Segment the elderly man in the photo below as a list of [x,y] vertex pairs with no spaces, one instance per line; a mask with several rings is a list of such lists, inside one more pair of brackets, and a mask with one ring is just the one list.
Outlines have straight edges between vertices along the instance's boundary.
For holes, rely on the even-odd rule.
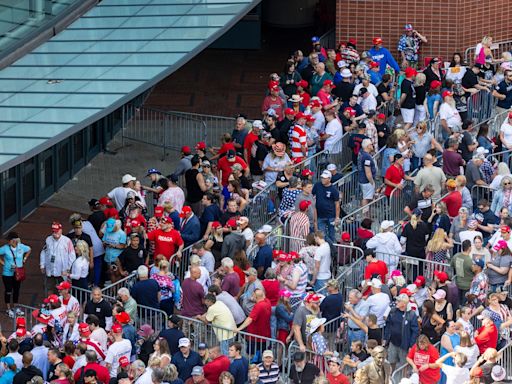
[[320,376],[320,371],[318,367],[310,362],[306,362],[306,354],[303,352],[295,352],[293,356],[293,364],[290,370],[289,377],[292,383],[313,383],[316,377]]
[[140,305],[146,306],[151,308],[160,309],[160,288],[157,282],[153,279],[149,279],[149,273],[148,268],[144,265],[140,265],[137,270],[138,281],[135,283],[131,289],[131,295],[136,302]]
[[257,276],[257,272],[255,268],[250,268],[244,272],[246,276],[246,282],[243,288],[241,296],[240,296],[242,307],[247,315],[249,315],[253,309],[255,304],[253,294],[256,289],[264,290],[263,286],[261,282]]
[[[353,317],[361,321],[365,320],[369,313],[369,307],[365,300],[362,299],[362,294],[358,289],[353,289],[349,292],[348,299],[348,304],[345,304],[345,310]],[[348,320],[348,343],[350,344],[355,341],[360,341],[364,343],[366,336],[366,332],[362,329],[349,317]]]
[[405,294],[399,294],[396,299],[396,307],[391,309],[386,319],[386,325],[384,329],[384,339],[383,343],[388,346],[388,360],[391,364],[393,369],[401,366],[406,363],[406,359],[408,351],[414,344],[419,334],[418,320],[414,311],[406,309],[409,303],[409,297]]
[[131,297],[129,290],[125,287],[121,287],[118,291],[117,295],[119,303],[123,306],[124,310],[128,313],[131,319],[131,324],[135,324],[137,320],[137,303],[133,297]]
[[443,91],[442,96],[444,103],[441,104],[439,111],[440,122],[443,129],[442,133],[444,138],[448,137],[454,132],[460,132],[462,125],[462,120],[460,115],[456,108],[455,101],[453,97],[453,93],[449,91]]
[[[227,355],[228,353],[229,346],[234,340],[234,333],[221,328],[230,329],[236,328],[236,324],[233,315],[227,305],[222,302],[217,300],[215,295],[209,292],[205,297],[204,301],[207,308],[206,314],[195,316],[206,324],[210,323],[215,327],[213,328],[220,345],[220,350],[222,354]],[[210,348],[210,358],[211,356],[212,348]]]
[[[203,304],[204,294],[204,288],[198,281],[201,276],[201,271],[199,267],[195,266],[190,268],[190,276],[184,280],[182,284],[183,306],[181,314],[186,317],[194,317],[201,315],[205,312],[205,308]],[[188,335],[189,321],[185,321],[183,329],[185,334]]]
[[320,305],[320,296],[314,293],[310,293],[305,297],[304,301],[304,305],[300,306],[296,311],[293,319],[293,323],[292,327],[295,339],[299,346],[301,351],[304,352],[306,349],[307,336],[309,335],[309,327],[310,323],[313,318],[318,317],[320,310],[319,303]]
[[279,380],[279,374],[280,372],[279,367],[274,360],[274,356],[272,350],[264,350],[262,356],[263,354],[263,360],[259,365],[258,363],[260,383],[271,384],[276,384]]
[[367,298],[366,302],[369,308],[368,313],[377,316],[377,325],[382,329],[385,325],[385,316],[389,307],[390,303],[390,299],[388,294],[382,292],[382,288],[383,284],[379,278],[374,278],[367,284],[371,289],[372,295]]
[[266,243],[266,238],[265,234],[261,233],[256,233],[254,240],[258,248],[255,259],[254,258],[253,266],[257,271],[258,278],[262,279],[267,269],[271,267],[272,261],[272,247]]
[[93,287],[91,294],[91,299],[85,304],[84,311],[84,321],[86,321],[88,316],[93,315],[97,316],[99,320],[99,326],[106,330],[110,330],[112,323],[112,308],[108,301],[104,300],[102,296],[102,290],[98,287]]
[[211,251],[205,249],[204,244],[204,242],[197,242],[199,243],[195,243],[192,247],[192,252],[198,256],[200,257],[201,262],[201,266],[205,268],[209,273],[213,273],[215,269],[215,259]]
[[417,68],[419,61],[419,55],[420,47],[421,43],[427,43],[427,38],[419,33],[418,31],[414,30],[412,24],[406,24],[404,28],[404,33],[400,37],[397,50],[400,52],[402,61],[401,64],[403,68],[410,67]]
[[416,188],[416,192],[422,191],[427,185],[432,185],[434,189],[433,197],[437,199],[441,197],[441,193],[447,180],[446,176],[441,168],[434,166],[435,158],[430,154],[426,154],[423,159],[423,168],[421,168],[417,175],[414,179],[414,183]]
[[243,309],[235,298],[227,292],[221,290],[219,286],[213,285],[208,288],[209,293],[212,293],[216,296],[216,300],[224,303],[229,309],[232,314],[236,324],[238,325],[242,324],[247,317]]
[[357,160],[358,180],[362,193],[362,200],[361,205],[364,206],[370,203],[374,199],[375,189],[376,165],[371,154],[374,150],[373,144],[370,139],[364,139],[361,144],[361,148],[358,155]]
[[238,274],[233,269],[234,265],[233,261],[230,257],[226,257],[221,260],[221,267],[224,274],[221,285],[221,290],[228,292],[231,296],[235,297],[239,297],[240,287],[240,278]]
[[121,211],[125,204],[127,195],[130,192],[137,193],[134,189],[136,178],[129,174],[125,174],[122,178],[122,185],[117,187],[113,189],[108,193],[108,197],[114,201],[117,211]]
[[62,280],[62,273],[71,270],[71,267],[76,258],[75,250],[72,241],[66,236],[62,234],[62,224],[58,222],[53,222],[51,228],[53,234],[46,238],[45,245],[40,254],[40,265],[41,273],[46,276],[47,290],[53,292],[57,292],[56,287]]
[[470,191],[474,185],[485,186],[486,184],[484,180],[480,171],[480,167],[481,167],[485,160],[485,154],[476,154],[467,164],[465,174],[467,182],[466,186]]
[[205,377],[209,383],[219,383],[219,378],[222,372],[229,371],[230,364],[230,360],[227,356],[227,350],[225,355],[223,352],[222,354],[220,346],[211,346],[209,349],[209,363],[205,364],[203,368]]
[[[184,206],[180,214],[181,221],[180,226],[180,233],[182,238],[184,242],[185,247],[189,246],[201,239],[201,225],[198,216],[194,212],[190,206]],[[200,201],[197,203],[200,204]]]

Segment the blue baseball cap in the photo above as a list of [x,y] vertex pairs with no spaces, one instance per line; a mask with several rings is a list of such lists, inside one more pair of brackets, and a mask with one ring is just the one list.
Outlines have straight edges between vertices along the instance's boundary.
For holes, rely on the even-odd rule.
[[320,42],[320,38],[317,36],[315,36],[311,38],[312,43],[318,43]]
[[404,27],[405,30],[407,31],[411,31],[413,30],[413,26],[410,24],[406,24]]
[[484,269],[485,265],[485,263],[483,259],[474,259],[473,262],[473,264],[477,265],[483,269]]
[[117,221],[113,218],[109,218],[106,222],[106,231],[110,233],[111,232],[112,232],[115,226],[116,222]]
[[146,177],[147,176],[148,176],[152,174],[156,174],[161,175],[161,172],[158,170],[154,168],[150,168],[152,169],[148,169]]
[[9,366],[16,364],[13,358],[9,356],[6,356],[2,358],[1,357],[0,362],[4,363]]

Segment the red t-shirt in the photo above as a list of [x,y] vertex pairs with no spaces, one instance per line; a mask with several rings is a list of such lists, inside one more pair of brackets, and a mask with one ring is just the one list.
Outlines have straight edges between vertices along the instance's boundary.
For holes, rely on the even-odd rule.
[[155,242],[155,249],[154,254],[155,256],[161,254],[165,256],[169,260],[172,255],[175,254],[179,247],[183,244],[183,240],[180,234],[177,230],[173,229],[167,232],[160,229],[155,229],[157,230],[152,231],[147,234],[149,240]]
[[72,369],[75,363],[75,361],[71,356],[67,355],[61,360],[71,369]]
[[311,96],[306,92],[304,91],[302,92],[298,92],[298,93],[303,99],[301,103],[302,106],[307,107],[309,104]]
[[106,208],[103,212],[106,218],[112,218],[119,219],[118,210],[112,207],[110,208]]
[[258,135],[251,131],[247,135],[244,142],[244,149],[249,152],[249,157],[251,157],[251,150],[253,145],[258,139]]
[[[262,336],[270,338],[271,336],[270,324],[271,312],[271,303],[266,297],[265,299],[255,304],[249,316],[253,320],[247,328],[247,332],[253,334]],[[255,338],[255,341],[265,341],[259,339]]]
[[317,95],[315,96],[319,97],[321,102],[322,102],[322,106],[325,106],[330,104],[330,94],[329,94],[322,89],[320,89],[317,93]]
[[[409,351],[407,357],[414,361],[417,368],[418,368],[426,364],[436,363],[435,362],[440,356],[438,351],[433,345],[429,345],[428,351],[420,350],[418,349],[416,343]],[[433,384],[437,383],[440,379],[440,368],[433,369],[429,368],[419,372],[420,383],[425,384]]]
[[[131,222],[133,219],[129,218],[127,218],[125,224],[125,231],[128,236],[132,231],[132,227]],[[142,227],[146,228],[147,226],[147,222],[144,216],[142,215],[138,215],[135,219],[137,220]]]
[[338,376],[333,376],[330,372],[329,374],[328,372],[326,377],[329,383],[330,384],[349,384],[349,381],[347,377],[343,374],[339,374]]
[[218,162],[218,167],[219,171],[222,171],[222,178],[221,182],[223,186],[227,186],[228,182],[228,179],[232,172],[232,166],[237,163],[241,165],[243,170],[247,170],[247,165],[246,163],[241,157],[237,156],[235,157],[235,161],[229,161],[225,155],[224,157],[220,158]]
[[[403,167],[396,167],[395,165],[391,165],[387,170],[384,178],[395,184],[399,184],[404,178],[404,172],[402,168]],[[386,184],[385,195],[389,197],[390,197],[392,191],[393,191],[394,187],[387,185]]]
[[224,355],[222,355],[208,363],[203,367],[205,379],[211,384],[215,383],[215,384],[219,383],[219,378],[222,372],[229,371],[230,361],[228,357]]
[[275,280],[263,280],[261,281],[263,288],[264,286],[266,296],[269,300],[272,306],[273,307],[277,305],[279,298],[280,284],[278,280],[274,279]]
[[496,325],[492,324],[492,326],[488,328],[483,326],[478,329],[478,335],[474,337],[476,343],[479,349],[481,355],[489,348],[496,348],[498,340],[498,331]]
[[246,276],[242,269],[239,267],[235,265],[233,268],[234,272],[238,274],[240,281],[239,279],[239,283],[240,287],[243,287],[245,284],[246,280]]
[[224,143],[221,147],[218,152],[218,154],[222,155],[226,153],[227,153],[228,150],[231,150],[236,151],[234,144],[235,143],[229,142],[228,143]]
[[[84,368],[84,374],[88,369],[92,369],[96,372],[98,381],[102,382],[103,383],[109,383],[110,379],[110,376],[109,371],[107,368],[96,363],[88,363]],[[74,375],[74,379],[76,383],[80,378],[82,369],[80,367]]]
[[264,98],[262,105],[262,112],[264,113],[269,109],[271,108],[275,110],[277,116],[279,121],[283,120],[284,116],[284,108],[285,108],[283,100],[279,97],[274,97],[269,95]]
[[443,199],[442,200],[446,205],[448,214],[450,217],[454,217],[458,216],[459,212],[459,210],[462,206],[462,196],[460,192],[458,191],[453,191]]
[[366,279],[370,279],[372,275],[377,274],[379,275],[382,282],[385,283],[386,281],[386,277],[388,273],[388,269],[386,264],[385,262],[381,260],[377,260],[377,261],[369,263],[365,268],[364,277]]

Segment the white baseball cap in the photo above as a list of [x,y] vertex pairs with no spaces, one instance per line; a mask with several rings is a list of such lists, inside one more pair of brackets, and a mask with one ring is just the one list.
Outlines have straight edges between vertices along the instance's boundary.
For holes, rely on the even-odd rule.
[[186,338],[180,338],[178,342],[178,346],[179,348],[184,347],[189,347],[191,344],[190,339]]
[[326,170],[324,170],[321,175],[321,178],[330,178],[328,179],[332,178],[332,173],[331,175],[330,171]]
[[252,127],[255,128],[263,128],[263,124],[261,120],[254,120],[252,124]]
[[380,279],[374,278],[368,283],[368,286],[376,288],[380,288],[382,287],[382,283]]
[[383,220],[380,227],[384,230],[394,227],[395,224],[394,221],[390,220]]
[[328,171],[332,171],[337,169],[337,166],[334,164],[332,163],[327,165],[327,169]]
[[337,64],[338,68],[342,68],[347,67],[347,65],[346,61],[342,60],[338,61]]
[[135,181],[136,179],[136,178],[129,174],[125,174],[122,178],[122,183],[125,184],[130,182],[131,181]]
[[352,74],[350,70],[348,69],[344,69],[341,71],[341,75],[343,78],[347,78],[352,76]]

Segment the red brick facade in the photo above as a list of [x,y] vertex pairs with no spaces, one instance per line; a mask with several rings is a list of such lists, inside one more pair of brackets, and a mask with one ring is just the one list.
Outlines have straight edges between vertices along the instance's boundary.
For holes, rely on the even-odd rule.
[[467,47],[476,45],[484,35],[490,34],[495,41],[512,40],[512,8],[509,2],[502,0],[449,0],[443,1],[429,0],[337,0],[337,20],[336,33],[337,41],[346,41],[348,37],[357,37],[359,50],[371,48],[371,41],[374,36],[382,36],[385,46],[397,57],[397,43],[405,24],[411,23],[413,27],[426,36],[429,42],[422,47],[422,57],[438,55],[448,60],[455,51],[463,53]]

